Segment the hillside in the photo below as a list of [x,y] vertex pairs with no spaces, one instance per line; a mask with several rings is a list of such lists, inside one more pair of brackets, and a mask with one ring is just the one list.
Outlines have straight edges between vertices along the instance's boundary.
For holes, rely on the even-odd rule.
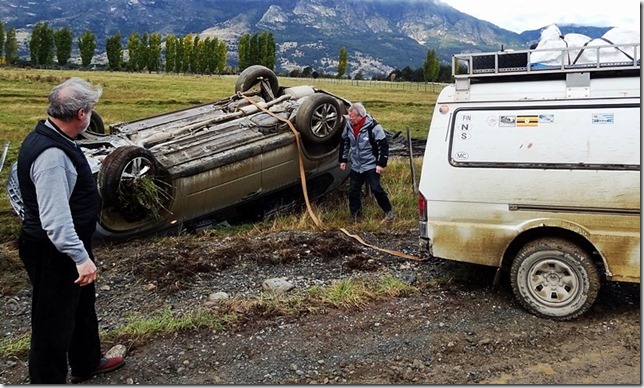
[[[395,68],[417,68],[421,66],[430,47],[435,49],[443,61],[449,61],[453,53],[496,50],[502,48],[524,48],[539,38],[539,31],[517,34],[461,12],[437,0],[404,1],[400,0],[241,0],[231,1],[209,0],[185,0],[179,8],[173,0],[47,0],[6,0],[0,3],[0,20],[8,27],[15,27],[26,40],[32,28],[39,21],[48,22],[53,29],[65,27],[73,28],[76,40],[86,29],[91,31],[98,37],[97,54],[104,52],[106,38],[120,31],[124,44],[131,33],[154,33],[182,35],[199,32],[202,36],[215,36],[225,41],[229,50],[228,64],[235,66],[237,62],[236,45],[241,34],[267,30],[272,32],[278,46],[278,62],[275,69],[279,72],[310,66],[319,72],[336,72],[339,49],[346,46],[349,54],[349,73],[354,74],[361,70],[365,75],[386,74]],[[28,47],[25,43],[21,47],[21,56],[28,58]]]

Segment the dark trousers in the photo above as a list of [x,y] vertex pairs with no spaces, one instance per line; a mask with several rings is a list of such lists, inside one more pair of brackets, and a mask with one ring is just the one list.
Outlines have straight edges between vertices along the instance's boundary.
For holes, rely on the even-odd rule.
[[391,211],[392,207],[387,194],[380,184],[380,175],[374,169],[361,173],[351,170],[350,175],[349,202],[350,211],[352,216],[362,216],[362,204],[361,202],[362,188],[365,182],[368,184],[378,204],[385,213]]
[[[72,259],[61,253],[47,240],[27,240],[21,236],[19,240],[19,255],[24,264],[33,288],[31,319],[31,344],[29,356],[29,365],[30,383],[35,384],[67,384],[68,360],[73,376],[86,376],[96,369],[100,361],[101,353],[97,318],[95,310],[95,287],[94,283],[81,287],[73,282],[79,277],[76,266]],[[84,243],[93,260],[89,243]]]

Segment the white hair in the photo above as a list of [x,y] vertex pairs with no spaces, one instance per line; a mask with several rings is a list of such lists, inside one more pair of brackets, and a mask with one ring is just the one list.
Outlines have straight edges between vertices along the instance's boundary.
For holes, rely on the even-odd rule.
[[358,116],[365,117],[367,114],[367,112],[364,106],[361,102],[354,102],[356,103],[352,103],[349,109],[350,110],[352,110],[358,113],[360,115]]

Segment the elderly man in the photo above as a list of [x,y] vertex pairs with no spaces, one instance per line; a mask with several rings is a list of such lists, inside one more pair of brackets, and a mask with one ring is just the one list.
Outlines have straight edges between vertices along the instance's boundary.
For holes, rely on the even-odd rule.
[[342,134],[342,139],[339,159],[341,168],[344,172],[347,162],[351,163],[349,198],[350,222],[360,222],[362,218],[362,205],[361,200],[362,186],[367,182],[380,207],[384,212],[384,221],[388,222],[394,220],[394,215],[388,195],[381,185],[380,180],[381,175],[384,171],[388,161],[388,145],[386,135],[383,129],[371,115],[367,114],[366,110],[362,103],[352,103],[348,110],[349,119],[345,124]]
[[24,203],[24,218],[19,239],[19,254],[24,264],[33,288],[29,365],[30,383],[35,384],[63,384],[67,382],[68,362],[71,368],[73,384],[88,379],[96,374],[111,371],[125,364],[123,357],[102,358],[95,304],[95,282],[97,275],[91,244],[100,202],[98,192],[87,159],[72,139],[88,128],[93,109],[103,91],[78,78],[71,78],[52,89],[49,95],[48,119],[38,122],[35,129],[25,137],[19,152],[17,165],[19,185]]

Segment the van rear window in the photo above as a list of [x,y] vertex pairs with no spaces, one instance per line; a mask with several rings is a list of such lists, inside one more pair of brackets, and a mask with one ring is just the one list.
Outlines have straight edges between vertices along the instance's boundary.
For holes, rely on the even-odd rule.
[[450,163],[456,166],[495,166],[547,168],[575,168],[640,169],[640,105],[619,106],[586,106],[559,108],[543,107],[512,109],[458,109],[454,112],[451,124]]

